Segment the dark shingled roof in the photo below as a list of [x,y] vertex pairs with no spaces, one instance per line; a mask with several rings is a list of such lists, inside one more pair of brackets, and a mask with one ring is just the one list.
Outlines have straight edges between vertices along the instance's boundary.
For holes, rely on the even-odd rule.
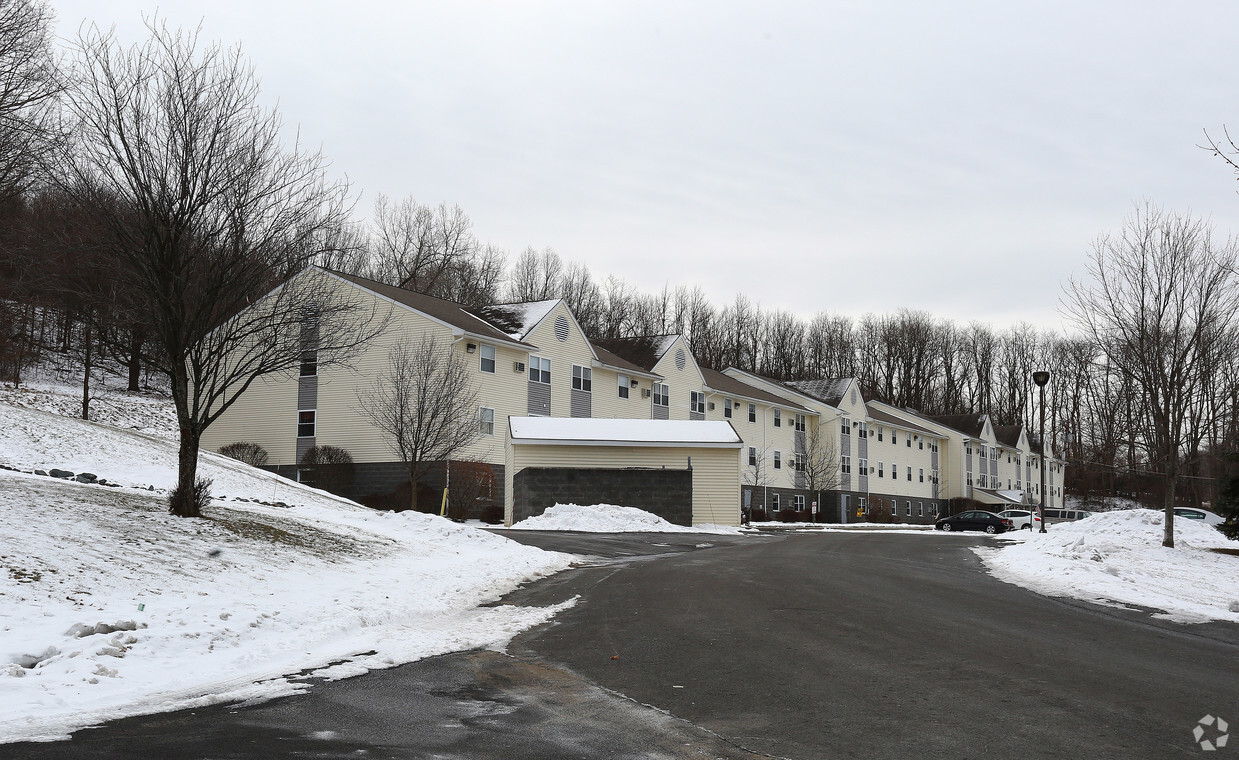
[[595,352],[600,362],[607,366],[636,373],[647,374],[662,378],[661,376],[651,372],[633,363],[598,345],[591,340]]
[[761,401],[807,412],[813,411],[794,402],[745,383],[715,370],[702,367],[700,369],[707,387],[719,392]]
[[667,339],[675,336],[664,336],[646,336],[627,338],[591,339],[595,347],[600,347],[628,361],[647,372],[653,372],[653,368],[659,361],[670,343]]
[[867,404],[866,408],[868,416],[873,420],[881,423],[899,426],[917,431],[923,434],[935,437],[940,437],[940,434],[899,417],[878,409],[871,405]]
[[530,348],[537,347],[514,339],[496,326],[469,312],[461,304],[385,284],[357,276],[332,271],[334,275],[465,331],[481,337],[512,344],[517,344]]
[[966,414],[927,416],[928,419],[971,437],[980,437],[984,428],[985,414],[973,413]]
[[851,378],[822,378],[818,379],[789,381],[785,385],[831,406],[837,407],[842,400]]
[[995,425],[993,429],[998,442],[1003,445],[1012,448],[1018,447],[1020,434],[1023,429],[1023,425],[1005,425],[1001,426]]

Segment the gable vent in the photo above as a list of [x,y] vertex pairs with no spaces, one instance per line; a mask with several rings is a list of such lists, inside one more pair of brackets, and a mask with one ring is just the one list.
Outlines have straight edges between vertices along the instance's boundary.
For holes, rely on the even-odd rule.
[[675,361],[678,370],[683,371],[686,365],[686,355],[683,349],[678,349],[676,354]]
[[565,316],[559,315],[556,320],[554,331],[556,338],[561,342],[565,342],[569,335],[569,326],[568,321]]

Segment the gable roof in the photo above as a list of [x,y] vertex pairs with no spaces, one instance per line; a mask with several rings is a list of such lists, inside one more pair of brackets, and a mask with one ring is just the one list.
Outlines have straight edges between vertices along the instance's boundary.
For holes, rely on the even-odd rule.
[[995,425],[993,428],[995,436],[999,443],[1010,448],[1018,448],[1020,436],[1023,429],[1023,425],[1005,425],[1001,426]]
[[968,414],[944,415],[929,416],[926,418],[973,438],[980,438],[984,430],[986,414],[981,413],[972,413]]
[[789,381],[785,384],[792,388],[831,406],[838,407],[842,401],[852,378],[821,378],[817,379]]
[[648,372],[653,372],[653,369],[680,336],[676,334],[670,335],[645,336],[626,338],[590,339],[594,346],[600,347]]
[[655,379],[662,380],[663,376],[646,370],[605,349],[590,341],[594,352],[600,364],[607,367],[631,374],[636,374]]
[[915,431],[922,434],[936,438],[940,438],[941,434],[884,411],[874,406],[875,401],[866,403],[866,412],[868,417],[873,420],[882,423],[901,427]]
[[523,341],[530,331],[551,312],[561,299],[550,299],[551,300],[481,306],[465,309],[470,313],[488,322],[504,332],[514,340]]
[[741,381],[712,369],[700,367],[701,373],[707,387],[718,392],[743,397],[749,399],[815,414],[812,410],[794,402]]
[[365,278],[325,269],[331,274],[389,300],[417,311],[424,315],[449,326],[482,338],[532,349],[537,347],[514,338],[494,325],[469,311],[461,304],[389,285]]

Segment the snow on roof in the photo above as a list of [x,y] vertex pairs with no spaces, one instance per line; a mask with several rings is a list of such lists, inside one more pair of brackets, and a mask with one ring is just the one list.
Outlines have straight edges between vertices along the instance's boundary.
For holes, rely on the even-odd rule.
[[482,306],[469,310],[474,314],[484,319],[516,340],[523,340],[530,330],[545,318],[559,302],[559,298],[551,300]]
[[536,443],[574,445],[626,445],[659,446],[688,445],[703,447],[740,448],[741,439],[729,422],[721,421],[705,421],[533,417],[510,417],[509,422],[513,443]]
[[790,381],[785,384],[794,389],[819,400],[831,406],[837,406],[842,400],[851,378],[821,378],[819,379]]

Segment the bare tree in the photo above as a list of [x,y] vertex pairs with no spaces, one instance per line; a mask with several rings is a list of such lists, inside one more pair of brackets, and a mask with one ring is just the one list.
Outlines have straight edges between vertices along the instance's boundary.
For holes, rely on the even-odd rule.
[[129,322],[149,329],[143,361],[169,378],[180,430],[178,486],[170,498],[170,512],[182,516],[200,516],[202,489],[195,487],[200,435],[259,377],[296,370],[311,334],[319,367],[345,361],[382,327],[365,301],[342,295],[354,292],[319,270],[304,269],[347,216],[347,185],[325,179],[326,162],[321,153],[281,145],[279,113],[258,106],[258,79],[237,48],[200,44],[197,35],[150,23],[148,40],[128,49],[92,25],[76,42],[77,63],[67,102],[76,138],[61,157],[58,182],[78,208],[98,214],[100,233],[96,243],[110,265],[136,293]]
[[55,123],[57,101],[62,85],[53,53],[53,13],[50,6],[39,0],[0,0],[0,199],[8,199],[25,191],[38,170],[38,165],[59,133]]
[[821,492],[839,489],[841,482],[841,461],[832,435],[819,424],[814,424],[807,434],[804,451],[800,460],[805,488],[815,494],[819,514],[824,512],[824,504]]
[[564,266],[561,258],[553,249],[547,248],[540,252],[529,246],[516,259],[509,281],[509,300],[516,302],[526,302],[547,300],[558,296]]
[[358,392],[357,411],[368,419],[384,436],[389,447],[405,466],[410,487],[410,509],[418,509],[418,485],[436,463],[446,461],[481,436],[477,392],[464,359],[451,351],[450,345],[441,344],[430,336],[423,336],[419,342],[408,340],[397,344],[390,350],[386,369],[366,390]]
[[761,508],[765,510],[769,509],[766,500],[768,487],[773,481],[770,465],[767,461],[772,448],[768,445],[759,447],[750,447],[753,452],[746,452],[746,457],[742,471],[742,481],[745,485],[752,486],[751,491],[757,494],[760,490]]
[[1198,446],[1199,427],[1192,418],[1208,413],[1205,390],[1218,379],[1208,372],[1236,349],[1235,330],[1239,312],[1239,283],[1235,282],[1236,251],[1232,243],[1219,246],[1212,241],[1210,226],[1202,220],[1145,205],[1127,220],[1120,235],[1099,237],[1089,257],[1087,281],[1072,280],[1065,289],[1064,310],[1116,371],[1129,380],[1144,402],[1143,443],[1152,463],[1160,468],[1165,488],[1163,546],[1174,547],[1173,524],[1176,488],[1186,454]]

